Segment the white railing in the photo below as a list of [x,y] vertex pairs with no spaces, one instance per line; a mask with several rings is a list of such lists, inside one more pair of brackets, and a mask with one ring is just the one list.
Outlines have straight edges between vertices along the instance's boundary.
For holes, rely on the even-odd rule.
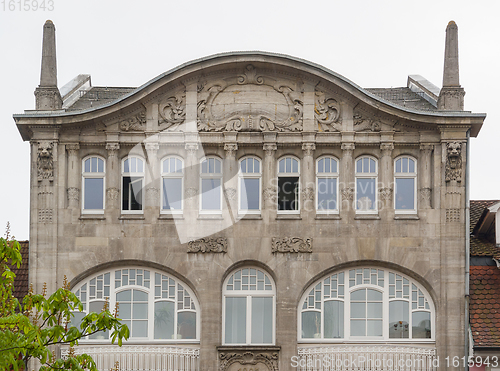
[[340,346],[316,347],[306,347],[298,348],[298,357],[292,364],[297,370],[304,371],[419,371],[432,371],[437,370],[438,366],[435,348],[416,347],[389,345],[371,346],[349,345],[338,345]]
[[[118,362],[119,371],[199,371],[199,349],[195,348],[164,346],[129,346],[123,345],[122,347],[101,345],[103,346],[78,346],[74,348],[74,354],[87,354],[91,356],[96,363],[97,367],[100,371],[109,371],[115,367],[116,362]],[[62,349],[62,357],[67,356],[69,349]]]

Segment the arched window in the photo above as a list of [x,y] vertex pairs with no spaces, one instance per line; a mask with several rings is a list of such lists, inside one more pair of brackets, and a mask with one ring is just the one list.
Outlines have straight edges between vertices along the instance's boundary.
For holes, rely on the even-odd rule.
[[222,210],[222,164],[221,160],[215,157],[204,158],[201,164],[201,193],[200,212],[211,213],[220,213]]
[[261,163],[259,159],[254,157],[247,157],[241,160],[240,159],[239,174],[239,210],[241,214],[260,213],[261,207],[261,173]]
[[170,156],[162,160],[162,197],[161,204],[162,202],[161,213],[181,213],[183,209],[183,186],[184,168],[182,159],[174,156]]
[[105,161],[101,157],[95,156],[84,158],[82,169],[82,185],[83,189],[82,194],[82,212],[85,213],[96,213],[94,214],[104,213],[104,199],[105,177]]
[[122,160],[122,213],[143,213],[144,195],[143,189],[144,185],[144,176],[145,172],[144,165],[144,161],[142,158],[135,156],[128,156]]
[[377,161],[374,157],[364,156],[357,159],[355,172],[356,180],[355,185],[356,199],[355,197],[356,205],[356,213],[376,213],[378,209],[377,206],[378,199],[377,192],[377,186],[378,174]]
[[[89,311],[100,312],[107,300],[112,311],[116,303],[119,302],[119,318],[130,328],[130,340],[137,341],[159,341],[164,342],[173,341],[177,342],[199,340],[199,306],[195,296],[188,287],[177,279],[161,271],[137,267],[131,267],[106,270],[78,284],[73,290],[82,303],[84,312],[76,312],[73,321],[78,324]],[[90,335],[88,340],[104,340],[109,339],[108,331]]]
[[394,165],[394,180],[395,184],[394,201],[395,213],[417,213],[416,198],[416,184],[417,174],[416,161],[414,158],[407,156],[403,156],[396,159]]
[[278,160],[278,213],[299,213],[300,207],[300,168],[298,159],[288,156]]
[[328,156],[317,159],[316,174],[316,204],[317,212],[322,214],[333,213],[338,213],[338,161],[334,157]]
[[346,340],[367,342],[384,340],[421,342],[434,340],[434,308],[431,298],[424,288],[414,280],[400,273],[373,267],[353,268],[337,272],[321,279],[309,287],[300,302],[298,313],[299,342],[341,342]]
[[223,288],[223,344],[254,345],[271,345],[275,343],[275,287],[273,281],[269,275],[260,269],[252,267],[246,267],[235,271],[225,280]]

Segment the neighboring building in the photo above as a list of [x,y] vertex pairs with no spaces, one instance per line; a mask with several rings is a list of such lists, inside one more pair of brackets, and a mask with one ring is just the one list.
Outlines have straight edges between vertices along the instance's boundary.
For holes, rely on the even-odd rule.
[[[472,353],[477,367],[470,370],[500,370],[500,216],[499,212],[500,206],[500,200],[488,200],[486,201],[471,201],[470,209],[471,221],[470,254],[470,324],[473,341],[471,345],[473,349]],[[480,357],[480,361],[475,357]]]
[[399,369],[398,362],[409,362],[411,370],[447,369],[446,357],[464,357],[468,335],[466,299],[466,177],[468,138],[477,136],[486,115],[463,111],[464,90],[459,85],[457,26],[451,21],[447,29],[443,85],[441,90],[419,76],[409,76],[407,88],[365,90],[343,77],[319,65],[288,56],[262,52],[232,52],[191,61],[161,75],[136,89],[93,87],[89,76],[80,75],[59,91],[57,84],[54,24],[45,23],[40,87],[35,90],[36,110],[13,116],[24,140],[31,142],[31,199],[30,278],[38,291],[46,281],[49,291],[59,287],[65,274],[87,311],[99,311],[108,297],[111,307],[120,302],[120,316],[131,328],[131,339],[121,348],[110,344],[107,332],[83,341],[77,349],[95,356],[101,370],[108,370],[118,360],[123,370],[291,370],[314,362],[307,370],[350,369],[349,359],[361,362],[360,369]]
[[21,304],[24,297],[28,294],[29,288],[29,241],[18,241],[20,245],[20,251],[22,258],[22,262],[19,268],[16,266],[12,266],[11,268],[13,272],[16,276],[14,282],[14,297],[16,297]]

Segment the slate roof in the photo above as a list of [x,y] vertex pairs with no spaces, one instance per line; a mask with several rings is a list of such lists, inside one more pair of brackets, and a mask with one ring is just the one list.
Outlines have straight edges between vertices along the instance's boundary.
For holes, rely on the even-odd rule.
[[470,203],[470,229],[471,233],[479,220],[483,213],[485,208],[492,206],[494,204],[499,202],[500,200],[471,200]]
[[437,111],[437,108],[434,106],[421,95],[417,93],[406,87],[399,87],[397,88],[367,88],[366,90],[379,97],[402,107],[404,107],[422,111]]
[[29,288],[29,280],[28,276],[29,266],[29,241],[19,241],[21,249],[22,261],[20,268],[14,267],[11,268],[16,275],[14,283],[14,296],[21,302],[25,295],[27,295]]
[[470,324],[472,333],[474,340],[474,347],[500,347],[500,270],[495,266],[470,266]]
[[91,108],[95,108],[114,101],[136,89],[137,88],[125,87],[91,87],[88,91],[82,92],[81,91],[82,95],[74,104],[67,108],[67,111],[77,111]]
[[[496,259],[500,259],[500,248],[496,246],[496,242],[489,240],[487,236],[479,236],[471,235],[470,242],[470,256],[490,256]],[[485,209],[499,202],[499,200],[470,200],[470,230],[472,234],[475,227],[481,218]]]

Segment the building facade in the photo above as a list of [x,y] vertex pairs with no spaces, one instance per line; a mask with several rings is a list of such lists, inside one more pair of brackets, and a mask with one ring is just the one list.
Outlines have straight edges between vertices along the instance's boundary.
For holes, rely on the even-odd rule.
[[407,87],[391,89],[363,89],[343,77],[319,65],[296,58],[264,52],[233,52],[191,61],[161,75],[136,89],[93,87],[89,76],[80,75],[60,90],[57,86],[54,24],[45,23],[41,83],[35,92],[37,109],[13,116],[24,140],[31,142],[30,279],[39,291],[46,281],[49,291],[57,289],[66,274],[86,311],[100,311],[105,300],[120,304],[120,316],[131,328],[131,339],[121,348],[111,344],[106,333],[83,340],[77,350],[94,355],[101,369],[110,369],[117,360],[123,370],[257,370],[398,369],[400,362],[409,362],[412,370],[446,369],[446,357],[464,357],[467,348],[466,265],[466,186],[468,139],[477,136],[486,115],[463,111],[464,90],[459,85],[457,27],[452,21],[447,28],[443,89],[439,89],[420,76],[409,76]]

